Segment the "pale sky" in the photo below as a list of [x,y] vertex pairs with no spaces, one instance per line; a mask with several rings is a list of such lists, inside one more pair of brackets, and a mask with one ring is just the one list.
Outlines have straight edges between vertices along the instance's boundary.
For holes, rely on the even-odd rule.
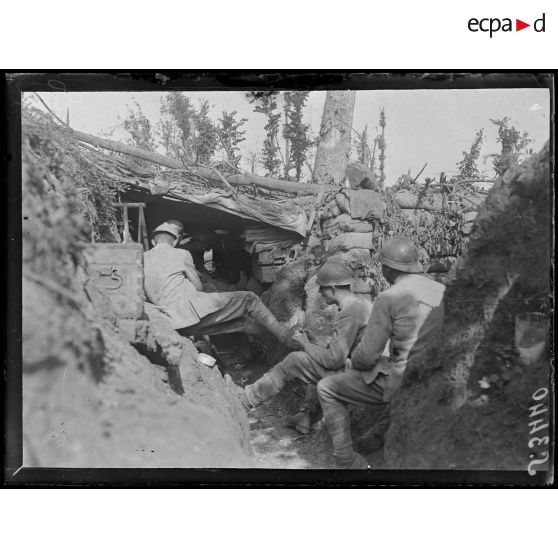
[[[486,137],[479,162],[479,169],[493,176],[490,158],[483,160],[487,155],[501,151],[496,141],[496,128],[489,119],[509,116],[517,129],[528,132],[532,142],[529,147],[535,151],[539,151],[549,138],[550,98],[548,89],[479,89],[474,90],[391,90],[357,91],[353,123],[353,128],[360,132],[368,124],[369,139],[375,135],[380,108],[384,107],[386,115],[386,186],[392,185],[398,177],[409,169],[415,175],[428,162],[422,178],[456,171],[456,165],[462,158],[462,152],[470,147],[476,131],[484,127]],[[69,108],[70,124],[74,129],[94,134],[112,133],[113,139],[122,140],[127,136],[118,117],[124,118],[128,112],[126,107],[138,102],[144,114],[155,124],[159,118],[161,92],[43,92],[40,96],[64,121]],[[243,153],[263,145],[265,117],[253,111],[243,92],[212,92],[185,92],[196,105],[202,99],[207,99],[212,106],[210,114],[215,120],[223,110],[231,111],[236,110],[239,116],[248,118],[246,125],[246,141],[241,145]],[[310,94],[305,113],[306,120],[314,134],[318,133],[326,92],[317,91]],[[25,93],[31,99],[33,94]]]

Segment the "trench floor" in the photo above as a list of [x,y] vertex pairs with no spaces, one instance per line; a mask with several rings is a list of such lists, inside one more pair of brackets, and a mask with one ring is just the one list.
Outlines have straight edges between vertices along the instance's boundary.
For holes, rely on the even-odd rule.
[[258,468],[291,469],[323,469],[334,468],[330,460],[327,445],[326,434],[320,426],[308,435],[302,435],[295,430],[284,426],[283,422],[288,414],[276,404],[272,402],[261,406],[251,412],[249,418],[251,433],[251,442]]
[[[316,420],[311,432],[305,436],[294,429],[285,426],[284,422],[287,416],[296,411],[299,403],[296,391],[297,385],[293,382],[293,386],[288,386],[275,398],[250,411],[249,416],[251,443],[258,468],[287,469],[336,469],[333,460],[331,442],[321,420]],[[258,379],[268,369],[257,361],[253,361],[242,367],[232,367],[227,371],[238,385],[245,385]],[[366,456],[371,466],[376,469],[385,469],[383,449],[375,453]]]

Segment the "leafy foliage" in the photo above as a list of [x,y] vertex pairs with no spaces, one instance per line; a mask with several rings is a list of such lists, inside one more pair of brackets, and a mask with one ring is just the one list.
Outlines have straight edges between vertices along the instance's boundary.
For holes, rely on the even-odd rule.
[[162,100],[160,112],[161,114],[161,119],[157,126],[162,145],[165,151],[166,155],[180,160],[184,162],[190,162],[195,159],[193,142],[194,132],[194,123],[195,109],[187,96],[180,92],[171,92]]
[[218,147],[219,139],[217,128],[208,115],[210,106],[208,100],[203,100],[200,105],[199,110],[194,112],[193,120],[194,126],[193,140],[192,143],[194,155],[194,160],[196,163],[209,164]]
[[380,110],[379,124],[381,128],[381,132],[377,139],[377,143],[379,150],[379,175],[380,187],[383,189],[385,186],[385,154],[387,146],[385,139],[385,133],[386,121],[385,112],[383,108]]
[[130,134],[129,142],[134,146],[152,151],[156,150],[156,138],[163,149],[166,155],[186,163],[211,164],[221,149],[226,154],[226,158],[233,167],[237,169],[240,158],[238,145],[245,139],[245,132],[242,128],[248,119],[238,119],[235,111],[230,113],[223,111],[222,116],[216,124],[209,115],[211,107],[207,100],[202,100],[196,109],[191,100],[182,92],[170,92],[161,101],[160,120],[154,128],[142,112],[136,101],[136,109],[129,109],[129,113],[123,122],[125,130]]
[[[385,161],[387,144],[385,140],[386,117],[383,107],[380,111],[378,126],[380,130],[372,140],[372,149],[370,143],[368,132],[368,125],[366,125],[360,135],[355,129],[356,137],[354,143],[354,148],[357,161],[370,169],[380,184],[381,189],[385,188]],[[376,153],[378,150],[378,165],[376,159]]]
[[113,206],[117,194],[111,180],[96,162],[96,154],[78,146],[71,136],[64,133],[48,114],[25,105],[22,109],[22,161],[24,170],[22,206],[23,215],[27,217],[24,239],[24,262],[36,273],[59,278],[63,284],[68,278],[68,267],[60,264],[77,261],[79,252],[78,241],[109,242],[119,242],[116,211]]
[[135,109],[127,106],[128,114],[123,121],[124,128],[130,135],[130,143],[136,147],[148,150],[155,150],[155,144],[154,131],[150,122],[143,113],[140,105],[135,100]]
[[233,167],[237,168],[241,159],[239,151],[239,144],[245,140],[246,131],[242,129],[248,119],[244,118],[238,119],[236,110],[231,112],[223,111],[222,116],[218,121],[217,133],[223,148],[226,153],[228,161]]
[[301,180],[304,165],[307,160],[307,154],[309,149],[314,143],[309,134],[310,126],[303,122],[303,109],[307,101],[309,92],[285,92],[286,116],[286,122],[283,131],[283,137],[289,140],[289,148],[288,158],[289,164],[287,170],[294,169],[296,182]]
[[498,155],[493,155],[493,167],[497,175],[502,175],[510,165],[518,165],[521,161],[525,154],[525,149],[531,141],[526,131],[522,133],[512,126],[510,117],[505,117],[502,119],[491,119],[492,123],[498,126],[498,137],[497,141],[501,144],[501,153]]
[[279,124],[281,116],[277,111],[278,106],[277,99],[277,93],[272,91],[265,91],[263,92],[251,92],[248,94],[249,102],[254,105],[254,112],[263,114],[267,117],[267,121],[264,127],[266,131],[266,136],[262,150],[262,164],[266,171],[266,176],[278,176],[281,164],[280,151],[278,144]]
[[[413,183],[409,175],[402,175],[394,187],[385,190],[386,194],[392,195],[400,191],[408,191],[415,195],[418,201],[417,208],[412,216],[406,215],[400,210],[401,215],[396,211],[392,209],[393,229],[397,232],[413,238],[422,246],[431,257],[438,258],[461,255],[465,243],[467,239],[470,214],[476,211],[480,190],[475,184],[463,181],[458,178],[452,178],[449,182],[443,172],[437,182],[431,178],[426,178],[424,184]],[[436,197],[445,200],[441,210],[420,210],[421,203],[434,203]]]
[[480,178],[480,173],[477,166],[478,159],[480,155],[480,151],[484,137],[484,129],[482,129],[478,131],[477,130],[475,138],[469,150],[470,151],[463,151],[463,159],[458,164],[458,173],[457,178],[463,178],[467,179],[476,178]]

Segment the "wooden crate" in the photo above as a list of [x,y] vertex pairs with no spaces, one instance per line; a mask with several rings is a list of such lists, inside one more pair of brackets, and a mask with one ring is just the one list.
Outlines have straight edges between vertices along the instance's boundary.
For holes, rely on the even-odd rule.
[[296,247],[290,247],[285,249],[278,249],[261,252],[252,256],[252,272],[254,277],[259,281],[263,283],[270,283],[274,281],[284,265],[291,263],[296,259],[297,251]]

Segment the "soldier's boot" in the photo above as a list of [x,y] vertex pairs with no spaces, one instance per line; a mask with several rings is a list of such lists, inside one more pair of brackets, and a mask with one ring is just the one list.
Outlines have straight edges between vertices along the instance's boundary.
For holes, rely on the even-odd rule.
[[351,429],[349,413],[346,409],[339,408],[334,410],[324,406],[324,416],[326,429],[332,441],[333,449],[333,454],[336,466],[341,469],[350,469],[358,458],[358,454],[354,452],[351,434]]
[[320,409],[319,401],[317,395],[316,386],[312,384],[305,385],[304,403],[298,412],[286,418],[284,424],[289,427],[293,428],[302,434],[309,434],[312,428],[312,422],[317,419]]
[[274,366],[267,373],[254,383],[246,386],[244,390],[246,398],[251,407],[254,407],[270,399],[279,393],[283,388],[287,382],[287,378],[285,373],[280,366]]
[[364,454],[371,454],[376,452],[380,450],[384,447],[384,435],[381,436],[368,432],[363,435],[357,438],[355,442],[358,451]]
[[290,328],[285,324],[281,324],[270,311],[259,299],[255,294],[251,299],[250,317],[262,325],[283,343],[286,341],[290,333]]
[[294,428],[298,432],[305,435],[310,433],[311,429],[311,416],[309,411],[304,408],[296,413],[287,417],[284,421],[284,425],[290,428]]
[[356,439],[356,447],[361,453],[370,454],[380,450],[384,447],[385,439],[385,434],[390,424],[390,418],[389,405],[386,405],[379,417],[372,427]]

